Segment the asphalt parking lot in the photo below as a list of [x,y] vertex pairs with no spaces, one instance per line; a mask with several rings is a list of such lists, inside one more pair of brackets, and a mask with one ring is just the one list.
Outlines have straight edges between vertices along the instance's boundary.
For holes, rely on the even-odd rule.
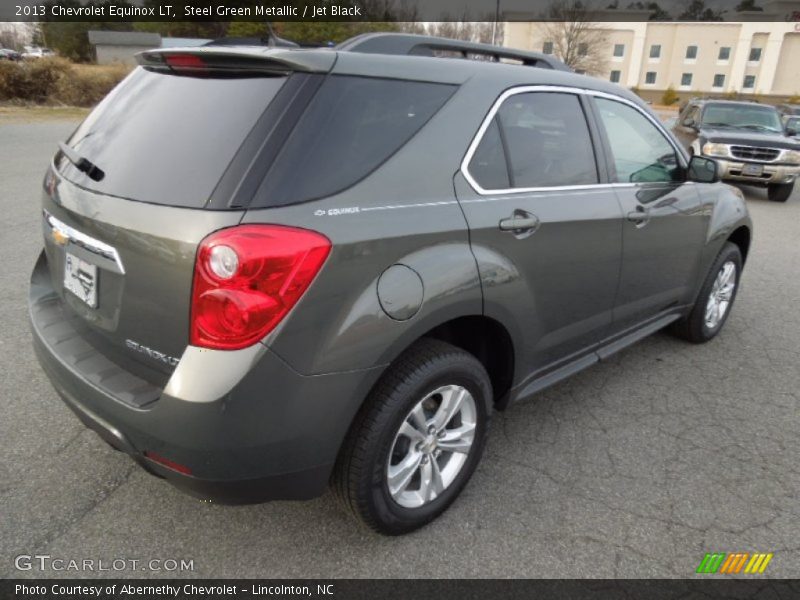
[[706,552],[774,552],[767,576],[800,577],[800,191],[785,204],[769,203],[763,190],[745,189],[755,225],[755,238],[737,302],[723,333],[709,345],[692,346],[661,333],[497,416],[484,460],[464,493],[444,516],[422,531],[402,538],[385,538],[362,529],[338,508],[330,495],[310,502],[228,507],[198,502],[146,473],[87,431],[60,401],[33,357],[26,315],[27,281],[41,244],[39,186],[49,157],[77,123],[70,121],[0,124],[0,203],[2,210],[0,277],[0,442],[0,577],[87,576],[93,573],[15,570],[14,556],[43,554],[65,559],[192,559],[194,571],[177,573],[131,570],[94,575],[240,577],[691,577]]

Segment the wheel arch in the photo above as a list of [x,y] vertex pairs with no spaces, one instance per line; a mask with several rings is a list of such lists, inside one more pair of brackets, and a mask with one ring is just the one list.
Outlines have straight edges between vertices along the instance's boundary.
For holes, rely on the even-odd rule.
[[742,225],[737,228],[728,236],[727,241],[734,243],[740,249],[743,264],[745,263],[749,252],[751,241],[751,231],[747,226]]
[[505,326],[496,320],[481,314],[472,314],[451,318],[425,330],[402,346],[393,356],[391,360],[376,378],[361,399],[359,405],[338,445],[336,462],[339,463],[346,446],[346,440],[355,427],[359,427],[360,417],[368,408],[369,398],[388,372],[402,355],[422,339],[431,338],[447,342],[472,354],[481,362],[489,375],[493,390],[492,406],[501,411],[508,405],[514,374],[514,355],[515,351],[512,338]]
[[426,332],[422,337],[429,337],[445,341],[470,353],[482,363],[490,378],[493,390],[495,407],[501,410],[507,406],[509,394],[514,378],[514,369],[515,353],[513,341],[505,326],[493,319],[484,315],[475,315],[452,319]]
[[401,343],[393,347],[387,361],[387,365],[378,380],[388,371],[400,356],[420,340],[426,338],[432,338],[447,342],[470,353],[478,359],[486,370],[492,383],[494,407],[500,409],[505,408],[514,377],[516,351],[511,334],[501,322],[482,314],[463,314],[435,323],[429,321],[409,336],[405,336]]

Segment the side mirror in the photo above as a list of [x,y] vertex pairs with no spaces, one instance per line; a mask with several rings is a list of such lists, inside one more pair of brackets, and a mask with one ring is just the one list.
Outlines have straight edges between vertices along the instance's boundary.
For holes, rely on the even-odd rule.
[[688,169],[688,180],[704,183],[713,183],[720,180],[717,162],[711,159],[695,155],[691,157]]
[[795,126],[787,126],[785,130],[786,137],[787,136],[792,137],[797,136],[798,132]]
[[686,127],[695,128],[696,124],[694,119],[691,117],[687,117],[682,121],[682,125]]

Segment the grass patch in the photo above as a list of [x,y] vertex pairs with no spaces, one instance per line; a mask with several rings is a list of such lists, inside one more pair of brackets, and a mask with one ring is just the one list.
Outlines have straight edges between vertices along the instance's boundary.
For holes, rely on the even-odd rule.
[[72,106],[89,107],[95,105],[119,83],[130,71],[130,67],[120,65],[106,66],[73,64],[62,58],[52,57],[20,62],[0,61],[0,102],[23,105],[36,104],[55,106]]
[[83,120],[90,111],[90,108],[72,107],[44,106],[27,106],[5,105],[0,105],[0,124],[9,123],[20,123],[44,121],[65,120]]

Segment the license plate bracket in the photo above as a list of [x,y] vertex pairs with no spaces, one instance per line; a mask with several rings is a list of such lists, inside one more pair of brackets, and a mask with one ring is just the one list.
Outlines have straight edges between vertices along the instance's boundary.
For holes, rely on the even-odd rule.
[[742,170],[742,174],[748,176],[761,176],[763,172],[763,165],[757,164],[744,164]]
[[91,308],[97,308],[98,304],[97,290],[98,282],[98,274],[97,265],[92,264],[66,251],[65,256],[64,279],[64,288],[77,297]]

